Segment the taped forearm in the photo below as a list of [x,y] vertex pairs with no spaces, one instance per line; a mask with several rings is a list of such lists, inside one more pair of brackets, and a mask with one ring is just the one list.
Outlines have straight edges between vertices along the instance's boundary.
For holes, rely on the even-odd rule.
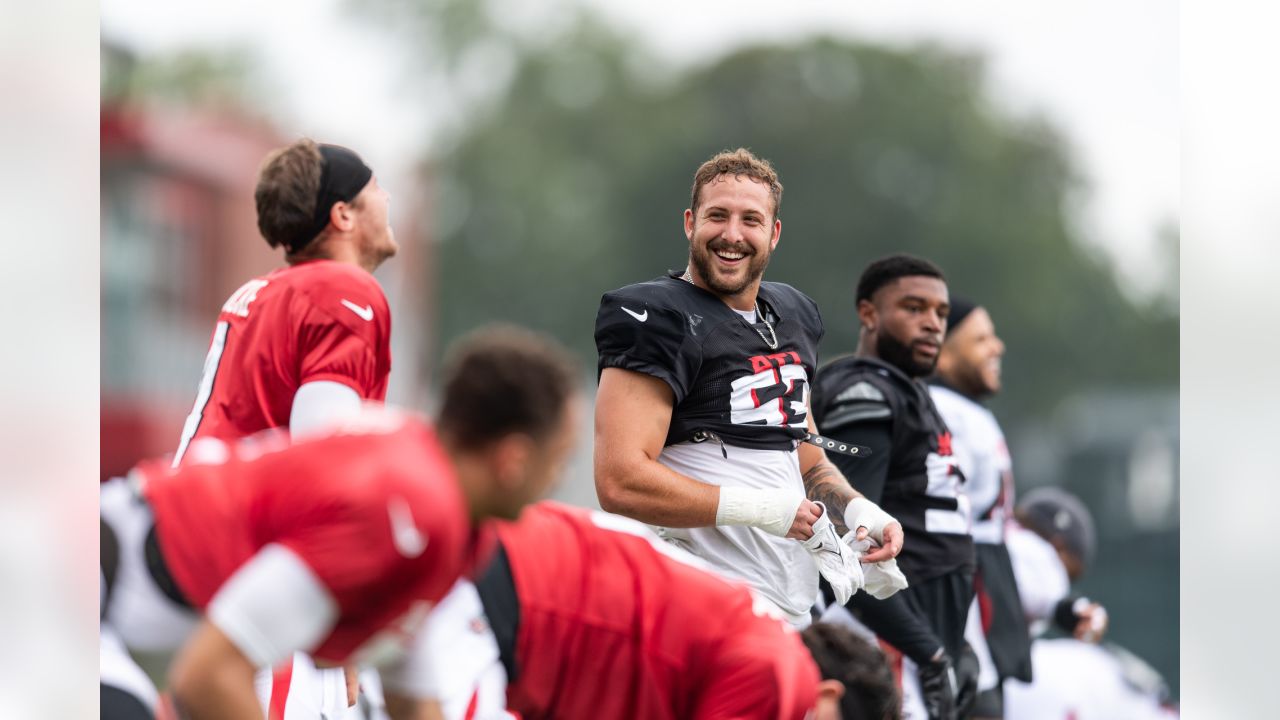
[[721,487],[716,516],[716,525],[743,525],[756,527],[776,536],[785,537],[790,530],[803,497],[797,493],[782,489],[759,489],[735,487]]

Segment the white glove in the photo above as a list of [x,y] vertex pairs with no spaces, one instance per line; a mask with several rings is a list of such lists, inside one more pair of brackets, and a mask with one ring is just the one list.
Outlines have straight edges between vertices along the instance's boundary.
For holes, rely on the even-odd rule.
[[841,542],[824,504],[816,502],[822,509],[822,514],[813,525],[813,535],[801,543],[813,556],[822,575],[831,586],[840,605],[845,604],[853,594],[863,587],[864,579],[862,566],[847,545]]
[[882,600],[907,587],[908,581],[897,565],[895,558],[865,565],[861,563],[861,558],[873,547],[873,541],[868,537],[860,541],[855,539],[855,533],[851,531],[844,536],[841,542],[849,548],[850,553],[862,569],[864,576],[863,590],[878,599]]
[[877,505],[864,497],[860,497],[848,502],[844,512],[845,525],[854,535],[859,527],[864,527],[868,529],[868,536],[880,544],[884,543],[883,533],[885,526],[898,521],[883,510]]
[[796,513],[805,496],[801,493],[782,489],[759,489],[736,487],[721,487],[715,525],[745,525],[757,527],[779,537],[786,537],[794,522]]

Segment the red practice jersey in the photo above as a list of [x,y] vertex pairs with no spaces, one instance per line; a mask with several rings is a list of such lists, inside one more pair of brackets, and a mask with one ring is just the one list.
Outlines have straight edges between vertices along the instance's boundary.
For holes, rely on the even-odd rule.
[[201,437],[236,439],[273,427],[288,427],[294,395],[304,383],[330,380],[350,387],[366,400],[384,401],[390,369],[390,311],[384,294],[372,275],[357,266],[330,260],[316,260],[282,268],[243,284],[223,305],[214,331],[193,409],[185,424],[174,463],[181,461],[191,440]]
[[518,522],[500,524],[497,534],[507,554],[520,610],[516,647],[516,678],[508,686],[508,707],[524,718],[772,718],[799,720],[814,708],[821,674],[797,632],[776,618],[754,612],[751,591],[675,558],[657,539],[602,528],[618,522],[618,518],[544,501],[525,510]]
[[367,412],[334,434],[290,444],[282,434],[252,437],[233,445],[208,438],[195,442],[183,467],[174,470],[160,460],[139,466],[144,493],[154,513],[160,549],[170,573],[186,598],[202,611],[226,580],[267,544],[280,544],[293,552],[311,569],[334,599],[340,612],[334,629],[310,654],[319,659],[342,663],[383,628],[408,631],[406,615],[426,614],[421,601],[438,602],[464,570],[472,570],[474,545],[467,507],[450,465],[430,428],[420,421],[385,410]]

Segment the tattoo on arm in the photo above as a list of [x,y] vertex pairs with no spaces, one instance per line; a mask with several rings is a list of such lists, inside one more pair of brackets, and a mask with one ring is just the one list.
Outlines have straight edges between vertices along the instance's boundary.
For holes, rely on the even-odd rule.
[[859,495],[851,486],[840,471],[830,461],[824,460],[817,463],[802,476],[807,498],[811,501],[823,503],[831,514],[831,519],[839,535],[843,536],[849,529],[844,522],[844,511],[848,503]]

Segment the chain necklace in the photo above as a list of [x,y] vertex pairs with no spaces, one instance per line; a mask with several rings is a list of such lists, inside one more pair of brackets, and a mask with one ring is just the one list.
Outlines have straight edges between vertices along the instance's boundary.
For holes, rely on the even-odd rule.
[[[748,323],[749,327],[757,333],[765,344],[772,350],[776,350],[779,344],[774,327],[769,321],[763,312],[757,299],[755,303],[755,309],[759,318],[765,325],[769,332],[769,337],[766,337],[764,333],[758,328],[754,324]],[[690,272],[686,267],[686,270],[680,279],[690,283],[695,284]]]

